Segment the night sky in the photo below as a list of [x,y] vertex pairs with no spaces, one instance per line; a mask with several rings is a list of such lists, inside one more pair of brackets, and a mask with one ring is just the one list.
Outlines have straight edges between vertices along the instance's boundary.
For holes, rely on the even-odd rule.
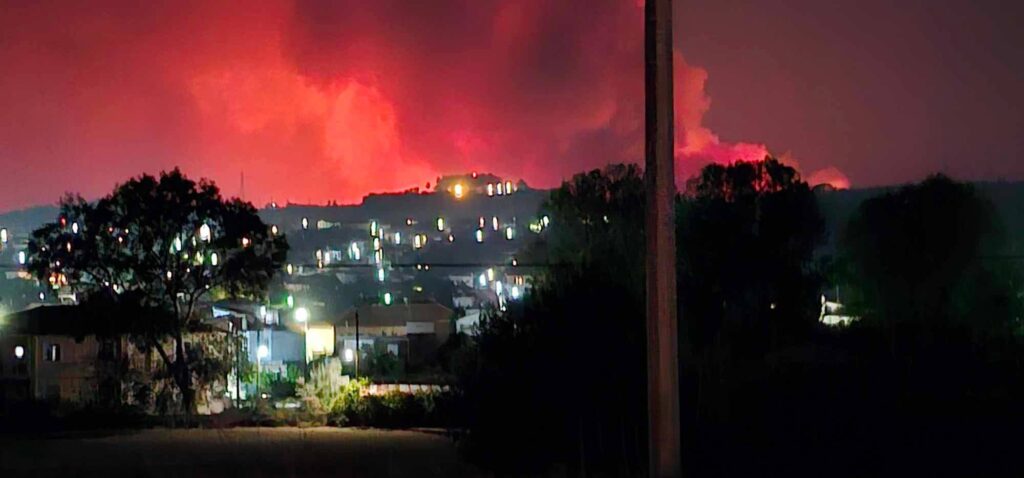
[[[439,175],[476,170],[523,178],[537,186],[551,186],[580,169],[642,159],[642,0],[436,0],[87,2],[0,0],[0,210],[54,202],[65,190],[95,197],[129,176],[180,166],[189,174],[213,178],[231,196],[239,193],[240,173],[245,170],[245,197],[261,205],[269,200],[301,202],[356,201],[367,192],[422,187]],[[916,180],[938,170],[963,179],[1024,179],[1024,2],[985,0],[790,0],[682,0],[675,2],[678,175],[686,178],[706,162],[756,158],[768,151],[786,158],[813,181],[868,186]]]

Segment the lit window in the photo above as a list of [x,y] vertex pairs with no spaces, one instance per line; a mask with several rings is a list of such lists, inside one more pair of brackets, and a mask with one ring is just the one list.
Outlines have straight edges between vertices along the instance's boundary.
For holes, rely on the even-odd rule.
[[49,344],[46,349],[45,358],[44,356],[45,361],[50,362],[61,362],[61,350],[59,344]]

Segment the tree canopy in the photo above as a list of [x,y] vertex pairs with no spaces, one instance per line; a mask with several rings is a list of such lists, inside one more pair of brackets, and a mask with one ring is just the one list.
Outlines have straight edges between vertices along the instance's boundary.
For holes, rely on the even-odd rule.
[[917,329],[957,328],[1004,333],[1021,311],[1014,286],[1019,284],[1010,264],[998,258],[1004,238],[1001,221],[990,201],[979,195],[972,186],[956,182],[942,175],[935,175],[920,183],[909,185],[865,201],[850,220],[841,241],[841,250],[850,286],[849,303],[870,322]]
[[[262,299],[269,283],[284,261],[288,248],[284,235],[273,235],[250,204],[237,199],[224,200],[215,184],[206,180],[192,181],[176,169],[158,176],[142,175],[117,186],[112,193],[92,202],[70,195],[61,200],[59,218],[34,231],[28,245],[30,255],[29,270],[54,288],[69,287],[84,307],[103,306],[114,312],[110,315],[159,353],[184,396],[186,407],[191,406],[192,362],[201,357],[189,357],[184,348],[184,333],[203,330],[202,315],[196,312],[200,301],[212,295]],[[164,350],[163,342],[169,339],[174,342],[174,351]]]
[[771,324],[799,327],[813,323],[820,282],[813,260],[815,249],[824,241],[825,225],[814,194],[793,168],[769,157],[757,162],[738,162],[728,165],[710,164],[689,181],[677,207],[680,317],[686,327],[682,329],[689,342],[699,346],[708,343],[719,333],[731,331],[755,340],[750,343],[766,344],[763,334],[750,333]]

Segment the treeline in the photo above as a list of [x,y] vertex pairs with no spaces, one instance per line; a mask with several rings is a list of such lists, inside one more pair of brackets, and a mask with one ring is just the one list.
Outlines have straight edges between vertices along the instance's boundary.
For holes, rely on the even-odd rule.
[[[1005,233],[991,203],[969,186],[938,175],[863,202],[840,234],[836,253],[823,256],[826,228],[816,195],[794,170],[769,157],[765,161],[706,166],[677,198],[677,219],[683,462],[688,475],[845,475],[1013,474],[1022,470],[1013,456],[1020,424],[1022,287],[1019,264],[998,255]],[[646,473],[646,376],[644,297],[644,184],[638,167],[619,165],[578,175],[554,191],[544,207],[552,225],[533,254],[556,265],[522,302],[486,321],[478,338],[463,341],[450,360],[461,377],[469,435],[464,444],[470,456],[502,472],[531,473],[561,470],[573,475],[637,476]],[[819,324],[823,294],[835,302],[838,288],[845,314],[859,319],[842,328]]]

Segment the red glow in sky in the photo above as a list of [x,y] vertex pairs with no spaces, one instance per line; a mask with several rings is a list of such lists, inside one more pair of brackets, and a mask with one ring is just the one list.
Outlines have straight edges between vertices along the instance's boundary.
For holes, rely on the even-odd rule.
[[[552,186],[577,171],[610,163],[642,160],[642,10],[635,0],[309,1],[271,0],[249,4],[199,0],[168,2],[0,2],[0,176],[0,210],[54,202],[65,190],[96,197],[129,176],[180,166],[187,174],[215,179],[228,195],[238,195],[243,172],[246,198],[257,202],[353,202],[372,191],[393,191],[432,183],[438,175],[476,170],[527,180],[531,185]],[[951,162],[948,158],[934,158],[936,133],[926,113],[958,132],[959,151],[993,152],[984,146],[1000,140],[1007,154],[1024,152],[1018,134],[1022,110],[1009,108],[990,122],[970,116],[977,111],[957,105],[931,63],[884,70],[893,55],[913,53],[866,39],[855,48],[872,48],[876,64],[841,63],[852,37],[806,36],[806,19],[843,29],[857,9],[824,10],[815,3],[761,12],[759,4],[735,0],[700,6],[677,1],[676,109],[680,178],[688,176],[706,162],[761,158],[767,151],[782,153],[814,181],[848,184],[875,184],[916,179]],[[981,175],[1024,177],[1024,169],[1008,161],[951,163],[988,165]],[[845,69],[868,68],[898,79],[876,84],[859,77],[844,81]],[[1000,87],[1018,66],[1019,52],[998,60],[1009,67],[1002,77],[984,76],[984,84]],[[993,107],[987,92],[974,94],[972,108]],[[845,1],[873,15],[889,6]],[[921,111],[922,93],[946,99]],[[1002,99],[1012,104],[1021,97],[1019,91]],[[956,80],[965,85],[973,80],[966,72]],[[802,58],[790,59],[792,50],[806,50]],[[949,114],[966,121],[950,127]],[[892,161],[889,150],[907,162]]]

